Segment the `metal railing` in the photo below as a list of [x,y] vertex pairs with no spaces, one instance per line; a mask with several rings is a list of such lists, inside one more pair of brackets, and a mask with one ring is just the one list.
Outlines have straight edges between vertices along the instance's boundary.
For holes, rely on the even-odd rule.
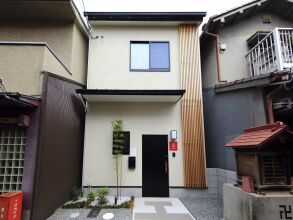
[[281,71],[287,68],[291,68],[293,65],[293,28],[276,28],[270,33],[255,46],[246,54],[246,58],[248,62],[250,69],[251,76],[255,76],[272,72],[277,71]]

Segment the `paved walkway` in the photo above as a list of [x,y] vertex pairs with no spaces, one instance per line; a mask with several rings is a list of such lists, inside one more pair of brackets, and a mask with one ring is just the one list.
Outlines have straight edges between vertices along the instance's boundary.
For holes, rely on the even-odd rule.
[[176,198],[136,198],[135,201],[135,206],[133,212],[133,220],[188,220],[195,220],[180,200]]
[[[114,218],[111,220],[196,220],[218,220],[222,219],[223,213],[223,209],[221,201],[217,199],[209,198],[179,199],[175,198],[135,198],[135,206],[134,210],[130,209],[102,209],[98,216],[95,218],[86,218],[90,211],[90,209],[57,209],[55,213],[48,219],[51,220],[103,220],[102,215],[108,212],[114,213]],[[76,213],[80,215],[73,217],[72,215]]]

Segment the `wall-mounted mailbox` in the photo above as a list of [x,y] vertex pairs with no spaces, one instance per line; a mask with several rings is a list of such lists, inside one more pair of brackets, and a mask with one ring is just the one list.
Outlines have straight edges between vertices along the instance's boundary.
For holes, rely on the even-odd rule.
[[136,163],[136,157],[134,157],[130,156],[129,158],[128,156],[128,168],[131,169],[135,169]]

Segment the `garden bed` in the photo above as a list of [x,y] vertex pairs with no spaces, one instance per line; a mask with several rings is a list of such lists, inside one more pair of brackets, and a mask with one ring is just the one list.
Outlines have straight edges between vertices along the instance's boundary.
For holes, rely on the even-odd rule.
[[106,197],[108,201],[106,204],[99,204],[98,199],[96,197],[94,201],[89,200],[86,198],[85,197],[81,198],[76,201],[70,201],[66,203],[61,207],[64,209],[72,209],[89,208],[94,209],[92,208],[99,209],[106,209],[125,208],[133,208],[134,202],[134,197],[120,197],[122,198],[117,200],[117,204],[116,206],[114,202],[115,198],[114,196],[108,196]]

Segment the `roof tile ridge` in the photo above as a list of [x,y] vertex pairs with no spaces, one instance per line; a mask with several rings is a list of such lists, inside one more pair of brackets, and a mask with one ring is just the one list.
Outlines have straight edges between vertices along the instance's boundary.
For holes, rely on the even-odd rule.
[[286,125],[282,122],[278,121],[278,122],[270,124],[254,127],[248,128],[244,130],[244,134],[245,133],[256,131],[267,130],[271,129],[271,131],[274,131],[280,128],[285,128],[288,126]]

